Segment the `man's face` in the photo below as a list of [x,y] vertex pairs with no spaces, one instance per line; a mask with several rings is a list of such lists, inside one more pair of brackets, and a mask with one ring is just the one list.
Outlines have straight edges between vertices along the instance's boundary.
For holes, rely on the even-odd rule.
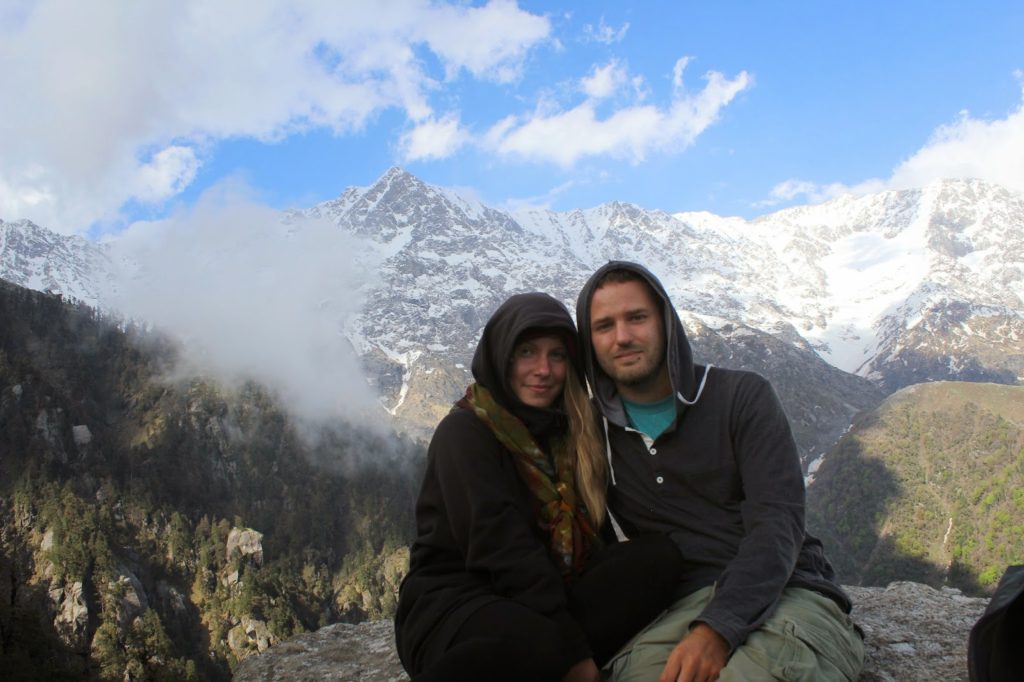
[[663,322],[658,306],[647,285],[638,281],[607,282],[595,291],[591,301],[590,332],[595,355],[603,371],[614,380],[625,398],[639,402],[652,402],[668,396],[671,390],[665,359],[665,342],[662,328]]

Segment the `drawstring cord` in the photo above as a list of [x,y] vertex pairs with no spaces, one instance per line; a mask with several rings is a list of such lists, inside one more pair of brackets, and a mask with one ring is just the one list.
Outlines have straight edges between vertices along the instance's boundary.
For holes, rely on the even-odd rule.
[[604,427],[606,450],[606,454],[612,486],[616,485],[616,480],[614,470],[612,463],[612,453],[610,445],[610,441],[608,421],[606,417],[602,415],[603,427]]
[[683,396],[681,392],[677,392],[677,396],[680,401],[687,406],[694,406],[700,398],[705,386],[709,372],[713,365],[711,364],[707,364],[703,377],[693,401],[689,401]]
[[[612,462],[612,452],[610,444],[609,427],[609,423],[607,417],[602,414],[602,419],[605,437],[606,455],[610,476],[610,481],[612,486],[616,486],[616,479],[614,469]],[[705,371],[695,396],[692,401],[687,400],[680,392],[676,394],[679,400],[684,404],[688,406],[692,406],[696,404],[703,393],[710,370],[714,365],[708,364],[705,369]]]

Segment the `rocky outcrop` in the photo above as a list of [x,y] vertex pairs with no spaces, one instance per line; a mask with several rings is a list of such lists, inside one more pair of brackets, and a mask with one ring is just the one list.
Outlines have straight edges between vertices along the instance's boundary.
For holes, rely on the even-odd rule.
[[88,651],[88,643],[87,632],[89,617],[89,611],[83,589],[83,581],[72,581],[67,583],[59,582],[54,583],[47,592],[53,611],[53,623],[55,630],[61,638],[73,651],[79,652]]
[[228,631],[227,639],[228,645],[236,657],[240,659],[253,653],[261,653],[277,642],[277,638],[272,634],[264,621],[246,617],[237,619],[238,623]]
[[855,604],[854,617],[865,633],[866,660],[861,682],[931,682],[935,680],[967,680],[967,642],[970,629],[982,614],[988,602],[987,598],[967,597],[958,590],[950,588],[937,589],[913,582],[893,582],[887,588],[867,587],[846,587]]
[[327,626],[316,631],[291,638],[258,656],[251,656],[241,661],[236,668],[233,677],[234,682],[283,682],[287,680],[297,682],[320,680],[378,682],[407,682],[408,678],[405,674],[395,651],[393,624],[389,619],[355,625],[343,623]]
[[[970,629],[983,612],[988,600],[964,596],[959,590],[947,588],[937,589],[916,583],[895,582],[886,587],[847,587],[854,602],[854,616],[865,632],[866,660],[860,682],[932,682],[936,680],[967,680],[966,657],[967,640]],[[408,679],[404,674],[394,648],[393,626],[390,620],[359,624],[336,624],[288,640],[257,656],[250,656],[238,665],[232,679],[236,682],[318,681],[404,682]]]
[[262,533],[252,529],[234,527],[229,533],[226,545],[226,555],[229,562],[237,555],[248,558],[256,567],[261,566],[263,562]]

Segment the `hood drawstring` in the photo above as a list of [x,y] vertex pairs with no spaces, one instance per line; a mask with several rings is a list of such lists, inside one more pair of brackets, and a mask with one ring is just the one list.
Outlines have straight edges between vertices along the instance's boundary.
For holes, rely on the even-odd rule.
[[608,421],[607,417],[602,415],[603,426],[605,435],[606,453],[610,476],[612,486],[616,485],[616,482],[614,470],[612,463],[612,453],[610,445],[610,441]]
[[714,366],[711,364],[707,364],[704,374],[693,401],[689,401],[683,396],[681,392],[677,392],[678,399],[684,404],[688,406],[692,406],[696,404],[700,398],[705,386],[710,369]]

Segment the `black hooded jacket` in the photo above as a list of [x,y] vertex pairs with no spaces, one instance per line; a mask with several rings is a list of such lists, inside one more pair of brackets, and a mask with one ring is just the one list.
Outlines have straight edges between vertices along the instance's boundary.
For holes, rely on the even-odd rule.
[[[613,484],[608,495],[609,508],[628,536],[656,531],[668,534],[680,549],[686,563],[680,596],[716,583],[715,595],[698,620],[707,623],[735,648],[769,616],[786,586],[809,588],[831,597],[848,613],[851,602],[834,581],[834,574],[818,540],[806,533],[804,524],[805,490],[796,446],[786,416],[769,382],[754,373],[695,365],[683,326],[661,283],[641,265],[621,261],[607,263],[590,278],[578,298],[577,317],[586,374],[594,391],[596,404],[607,421]],[[594,355],[590,333],[590,304],[600,278],[612,269],[626,269],[641,276],[660,299],[663,311],[666,357],[678,412],[674,423],[649,446],[639,432],[632,430],[613,380],[602,370]]]
[[[566,653],[575,662],[591,656],[584,633],[570,615],[563,579],[548,552],[548,539],[539,526],[533,507],[533,496],[519,476],[510,453],[501,446],[486,424],[467,409],[456,408],[441,421],[429,446],[427,466],[416,508],[417,538],[411,550],[409,573],[402,584],[395,622],[398,654],[409,673],[418,674],[426,664],[421,655],[429,639],[431,650],[443,650],[465,619],[482,605],[500,598],[512,599],[558,623]],[[573,363],[579,363],[573,320],[563,305],[544,293],[514,295],[493,314],[484,330],[472,363],[474,379],[490,391],[497,402],[520,418],[543,447],[552,434],[568,428],[562,412],[526,406],[516,398],[507,381],[507,370],[517,338],[527,330],[546,329],[565,337]]]

